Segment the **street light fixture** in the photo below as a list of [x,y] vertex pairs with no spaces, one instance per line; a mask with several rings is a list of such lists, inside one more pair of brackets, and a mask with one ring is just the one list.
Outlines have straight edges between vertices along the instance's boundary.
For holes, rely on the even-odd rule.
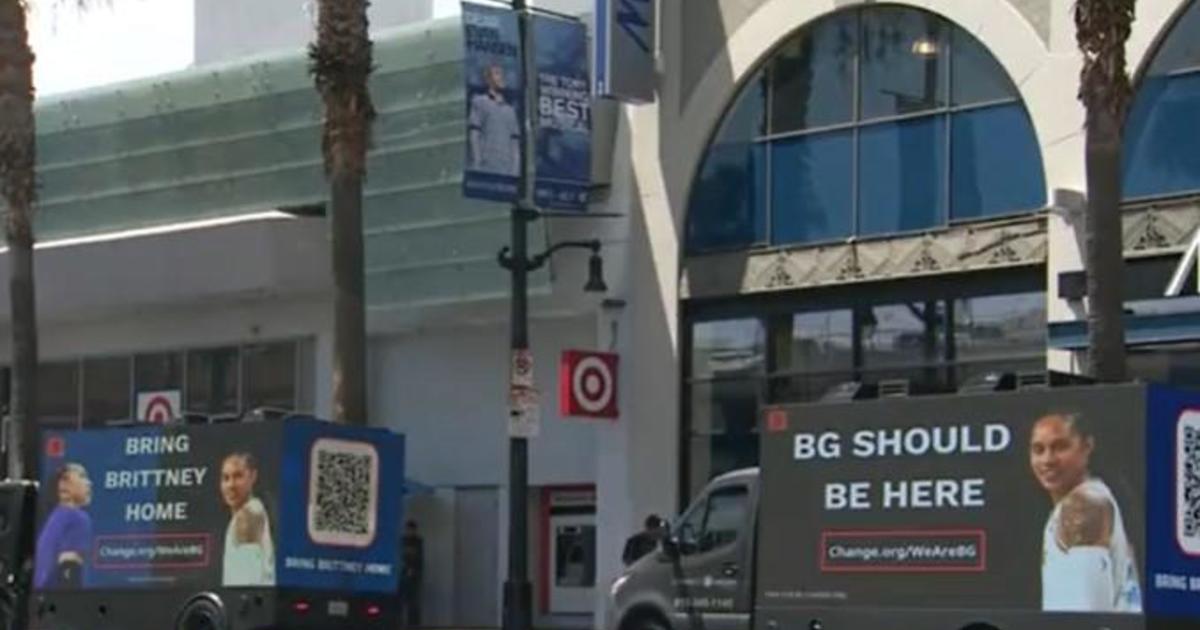
[[[603,263],[600,253],[600,240],[566,241],[555,244],[544,252],[530,257],[527,253],[527,224],[542,217],[537,210],[516,203],[511,210],[512,226],[511,246],[502,247],[497,256],[499,265],[510,272],[512,291],[510,345],[512,365],[510,369],[510,401],[521,400],[521,394],[533,390],[531,358],[528,351],[528,273],[544,266],[556,252],[570,248],[590,249],[588,280],[584,287],[584,292],[607,292],[607,286],[603,277]],[[504,588],[503,630],[529,630],[531,626],[532,591],[528,576],[528,514],[528,438],[510,433],[509,486],[508,572]],[[515,406],[508,412],[515,417],[525,412]]]
[[[498,261],[501,267],[513,271],[522,267],[525,273],[539,269],[558,251],[571,248],[590,250],[588,279],[583,289],[585,292],[600,293],[607,292],[607,286],[603,276],[603,260],[599,253],[602,246],[599,239],[565,241],[556,243],[544,252],[530,258],[523,264],[517,264],[515,257],[519,255],[507,246],[503,247],[498,254]],[[540,216],[535,210],[526,210],[530,215],[531,220]]]

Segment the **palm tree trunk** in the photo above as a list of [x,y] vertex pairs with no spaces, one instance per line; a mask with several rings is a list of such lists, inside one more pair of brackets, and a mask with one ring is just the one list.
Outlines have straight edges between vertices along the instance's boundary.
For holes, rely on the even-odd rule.
[[1080,79],[1079,97],[1086,107],[1086,175],[1088,194],[1085,247],[1089,306],[1089,368],[1092,376],[1102,382],[1120,382],[1126,378],[1126,353],[1123,317],[1123,284],[1124,266],[1121,212],[1121,158],[1122,130],[1131,95],[1130,81],[1126,70],[1125,45],[1130,35],[1135,12],[1135,0],[1077,0],[1075,7],[1076,39],[1084,61]]
[[366,169],[366,152],[370,142],[370,128],[375,114],[368,90],[368,81],[372,66],[372,46],[369,38],[366,0],[320,0],[316,43],[310,47],[310,68],[325,107],[322,146],[326,174],[330,182],[330,213],[332,224],[332,249],[335,290],[335,318],[333,415],[336,422],[366,425],[367,421],[366,349],[362,217],[362,184]]
[[0,195],[6,205],[5,235],[9,252],[12,352],[12,393],[9,413],[18,430],[10,435],[16,443],[9,443],[9,475],[36,479],[38,450],[36,446],[37,338],[33,271],[33,243],[32,212],[35,193],[35,126],[33,114],[32,52],[29,46],[24,4],[18,0],[0,0]]
[[1089,115],[1086,137],[1086,164],[1088,195],[1088,211],[1086,221],[1086,252],[1090,361],[1091,376],[1102,382],[1119,382],[1125,380],[1126,366],[1126,352],[1123,316],[1124,276],[1123,241],[1120,202],[1121,196],[1121,123],[1109,112],[1102,108]]
[[367,414],[365,305],[364,292],[364,248],[361,213],[362,175],[351,170],[343,170],[331,175],[331,199],[334,215],[332,226],[332,251],[336,292],[335,301],[334,393],[335,421],[366,425]]

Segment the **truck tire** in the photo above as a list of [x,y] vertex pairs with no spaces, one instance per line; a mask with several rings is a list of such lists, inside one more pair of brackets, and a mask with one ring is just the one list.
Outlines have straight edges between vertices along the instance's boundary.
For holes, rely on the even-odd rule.
[[628,622],[622,625],[622,630],[671,630],[669,626],[656,616],[647,614],[643,614],[635,617]]
[[224,606],[217,594],[205,593],[192,598],[183,606],[178,615],[174,630],[230,630]]

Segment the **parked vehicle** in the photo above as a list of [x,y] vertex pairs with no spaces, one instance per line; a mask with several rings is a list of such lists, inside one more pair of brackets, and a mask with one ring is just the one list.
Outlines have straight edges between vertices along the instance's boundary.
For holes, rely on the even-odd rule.
[[766,409],[761,422],[761,467],[736,471],[714,478],[669,527],[660,550],[641,559],[612,583],[606,625],[611,630],[857,630],[876,627],[915,630],[1114,630],[1195,628],[1200,620],[1200,418],[1200,394],[1141,384],[1075,387],[812,403]]
[[280,420],[221,424],[169,424],[47,433],[43,440],[41,495],[36,536],[31,627],[37,630],[231,630],[347,627],[388,630],[398,627],[396,604],[404,461],[404,438],[385,430],[344,426],[300,416]]

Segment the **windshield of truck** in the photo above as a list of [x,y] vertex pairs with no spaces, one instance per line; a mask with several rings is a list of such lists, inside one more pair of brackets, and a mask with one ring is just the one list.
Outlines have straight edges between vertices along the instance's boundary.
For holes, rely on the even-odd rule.
[[685,554],[703,553],[723,547],[735,542],[742,527],[746,520],[748,492],[747,487],[738,485],[717,489],[691,508],[680,521],[676,528],[681,552]]

